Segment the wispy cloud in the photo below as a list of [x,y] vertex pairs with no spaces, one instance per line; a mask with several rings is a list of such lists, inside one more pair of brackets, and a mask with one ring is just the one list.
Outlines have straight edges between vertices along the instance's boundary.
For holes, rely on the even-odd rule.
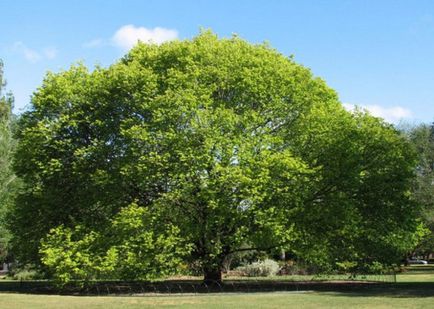
[[43,54],[45,57],[45,58],[49,59],[53,59],[57,56],[58,52],[58,50],[54,47],[48,47],[43,50]]
[[49,60],[53,59],[57,56],[58,50],[54,47],[47,47],[40,51],[30,48],[20,41],[16,41],[12,46],[11,50],[16,53],[20,54],[28,61],[34,63],[44,59],[48,59]]
[[22,42],[20,41],[13,43],[12,50],[15,52],[19,53],[23,55],[25,59],[31,62],[36,62],[40,60],[41,59],[41,55],[35,50],[29,48]]
[[168,29],[160,27],[156,27],[152,29],[143,27],[136,27],[133,25],[125,25],[118,29],[112,37],[111,41],[114,45],[119,47],[124,50],[128,50],[134,46],[139,41],[146,43],[160,44],[164,42],[174,40],[178,38],[178,31],[172,29]]
[[344,108],[350,111],[354,111],[358,107],[366,110],[374,116],[383,118],[386,121],[390,123],[397,123],[401,120],[410,118],[414,115],[412,113],[409,109],[399,106],[385,107],[378,105],[356,105],[347,103],[343,103]]
[[106,45],[106,44],[105,40],[101,39],[102,38],[98,38],[93,40],[83,43],[82,46],[82,47],[87,48],[95,48],[100,47]]

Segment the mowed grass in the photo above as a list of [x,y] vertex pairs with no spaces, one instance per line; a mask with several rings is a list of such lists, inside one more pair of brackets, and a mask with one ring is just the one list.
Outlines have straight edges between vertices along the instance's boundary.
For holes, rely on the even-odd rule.
[[434,265],[430,264],[428,265],[420,265],[408,266],[405,271],[397,275],[397,282],[434,282]]
[[303,293],[278,292],[274,293],[231,294],[217,295],[180,296],[138,297],[89,297],[55,296],[12,294],[1,294],[0,308],[38,308],[42,309],[59,308],[144,308],[340,308],[432,308],[434,303],[434,297],[400,297],[383,295],[375,296],[360,294],[350,294],[331,292],[307,292]]
[[94,297],[82,296],[32,295],[28,294],[0,293],[0,308],[39,308],[43,309],[82,308],[204,308],[340,308],[434,308],[434,267],[428,266],[409,267],[406,272],[397,275],[397,284],[367,287],[345,291],[331,291],[325,292],[315,291],[254,293],[183,295],[139,296],[116,296],[112,297],[98,296]]

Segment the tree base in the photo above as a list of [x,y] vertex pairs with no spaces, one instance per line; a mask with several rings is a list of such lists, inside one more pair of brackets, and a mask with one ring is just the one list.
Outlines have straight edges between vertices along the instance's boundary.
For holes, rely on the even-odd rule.
[[205,271],[204,276],[204,283],[210,284],[211,283],[221,283],[222,281],[222,274],[221,270],[214,270],[210,271]]

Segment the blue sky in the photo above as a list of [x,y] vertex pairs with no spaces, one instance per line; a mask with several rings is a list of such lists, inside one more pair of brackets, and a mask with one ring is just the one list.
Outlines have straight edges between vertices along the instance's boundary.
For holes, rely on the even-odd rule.
[[285,55],[294,55],[296,61],[308,67],[339,93],[341,101],[350,109],[353,104],[363,106],[392,122],[397,122],[401,119],[411,122],[434,122],[434,1],[347,1],[319,0],[291,1],[263,0],[202,1],[100,0],[50,1],[0,0],[0,57],[4,62],[8,88],[16,97],[16,112],[22,111],[29,103],[31,94],[40,85],[47,70],[56,71],[67,68],[74,62],[83,61],[90,67],[96,64],[109,65],[121,57],[138,38],[159,41],[190,38],[196,35],[201,27],[211,29],[224,38],[234,33],[253,43],[267,41]]

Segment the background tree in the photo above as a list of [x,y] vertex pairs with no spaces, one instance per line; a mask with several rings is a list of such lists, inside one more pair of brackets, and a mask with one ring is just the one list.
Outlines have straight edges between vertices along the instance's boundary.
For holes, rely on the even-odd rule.
[[428,258],[429,254],[434,252],[434,123],[430,125],[424,123],[404,130],[404,132],[416,149],[418,156],[418,163],[416,169],[417,178],[415,180],[413,189],[415,201],[422,206],[420,216],[428,229],[430,231],[415,250],[410,253],[412,255],[422,255]]
[[[48,246],[40,252],[40,243],[52,229],[61,226],[72,231],[78,225],[90,234],[110,234],[113,218],[125,207],[133,203],[157,215],[162,226],[176,226],[183,241],[191,249],[186,259],[200,264],[206,280],[220,280],[225,256],[240,250],[267,250],[284,247],[332,265],[337,258],[362,260],[361,256],[386,259],[380,248],[396,253],[413,245],[417,224],[405,193],[412,174],[412,155],[394,130],[383,123],[367,115],[351,115],[343,109],[335,93],[322,80],[313,77],[310,71],[265,45],[252,45],[236,37],[219,40],[213,33],[205,32],[192,40],[166,43],[160,46],[139,44],[119,62],[106,69],[98,68],[91,72],[79,65],[58,74],[49,74],[32,99],[33,109],[22,116],[15,169],[26,185],[10,217],[14,245],[20,261],[38,263],[42,254],[47,258]],[[337,240],[341,241],[346,256],[339,257]],[[57,243],[52,233],[44,243]],[[356,242],[368,237],[364,244],[357,247]],[[405,217],[401,225],[395,221]]]
[[12,155],[15,145],[12,135],[12,128],[13,118],[12,114],[13,100],[13,96],[9,93],[4,93],[6,82],[3,76],[3,63],[0,59],[0,264],[7,260],[8,254],[8,243],[10,235],[6,227],[5,218],[6,212],[12,201],[13,192],[16,184],[16,180],[12,170]]

